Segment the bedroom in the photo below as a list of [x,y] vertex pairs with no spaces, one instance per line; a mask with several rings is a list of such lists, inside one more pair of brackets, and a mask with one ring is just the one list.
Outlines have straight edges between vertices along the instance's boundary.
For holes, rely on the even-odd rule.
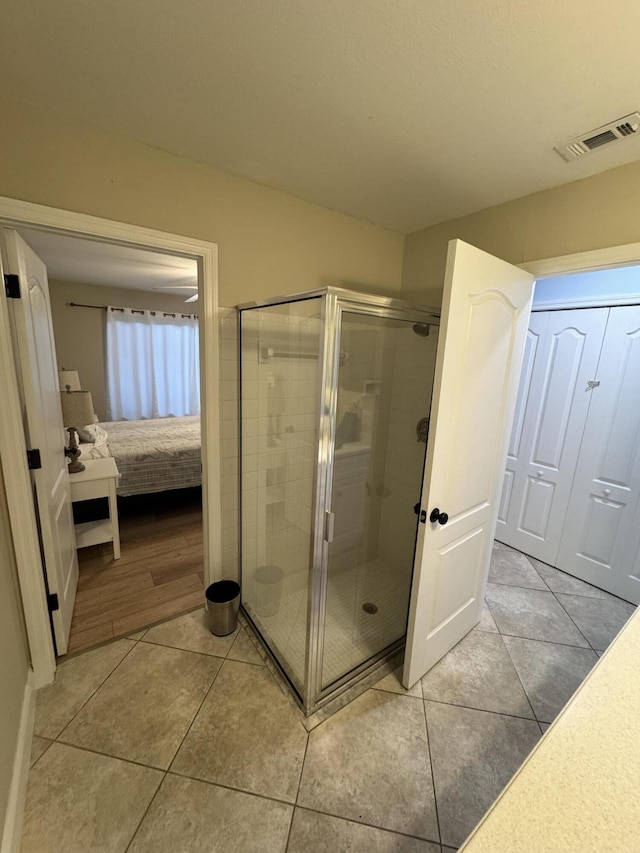
[[[20,234],[47,266],[56,361],[62,389],[69,380],[73,391],[90,392],[94,417],[79,430],[80,460],[86,471],[70,475],[79,570],[78,588],[67,652],[74,653],[198,605],[200,601],[203,577],[202,494],[201,490],[197,267],[192,260],[22,229]],[[104,492],[113,484],[118,497],[110,508]],[[103,478],[117,471],[117,479]]]

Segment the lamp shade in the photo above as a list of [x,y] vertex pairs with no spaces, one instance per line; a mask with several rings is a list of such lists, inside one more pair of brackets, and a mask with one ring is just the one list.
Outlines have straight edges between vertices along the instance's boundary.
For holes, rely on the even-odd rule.
[[91,394],[89,391],[64,391],[60,393],[64,426],[78,428],[93,423],[94,419],[94,412]]
[[61,369],[58,371],[59,375],[59,384],[61,391],[66,389],[68,385],[71,391],[80,391],[81,387],[79,378],[79,374],[77,370],[71,370]]

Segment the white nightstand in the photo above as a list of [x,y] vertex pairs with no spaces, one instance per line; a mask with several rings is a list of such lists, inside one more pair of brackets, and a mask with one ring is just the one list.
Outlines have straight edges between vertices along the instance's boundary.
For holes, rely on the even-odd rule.
[[116,496],[116,484],[120,476],[114,459],[110,457],[103,459],[84,460],[85,471],[69,474],[71,497],[73,503],[104,497],[108,497],[109,509],[109,518],[87,522],[75,525],[76,542],[77,548],[113,541],[114,560],[120,559],[120,544],[118,514]]

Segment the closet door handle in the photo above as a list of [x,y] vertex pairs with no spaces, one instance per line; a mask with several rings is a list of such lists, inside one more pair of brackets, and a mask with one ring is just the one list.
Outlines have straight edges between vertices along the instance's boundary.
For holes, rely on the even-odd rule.
[[611,489],[605,488],[604,490],[603,488],[603,493],[605,496],[609,496],[611,493]]
[[538,470],[536,475],[538,479],[539,478],[542,478],[544,475],[544,471],[540,470]]

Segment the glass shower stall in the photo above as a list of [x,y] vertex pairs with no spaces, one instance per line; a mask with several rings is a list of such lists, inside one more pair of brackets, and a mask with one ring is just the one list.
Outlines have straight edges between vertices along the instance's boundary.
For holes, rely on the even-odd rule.
[[420,501],[439,328],[439,311],[336,288],[326,289],[239,306],[240,342],[240,561],[243,610],[291,686],[305,714],[311,714],[401,650],[405,639],[417,525],[416,504]]

